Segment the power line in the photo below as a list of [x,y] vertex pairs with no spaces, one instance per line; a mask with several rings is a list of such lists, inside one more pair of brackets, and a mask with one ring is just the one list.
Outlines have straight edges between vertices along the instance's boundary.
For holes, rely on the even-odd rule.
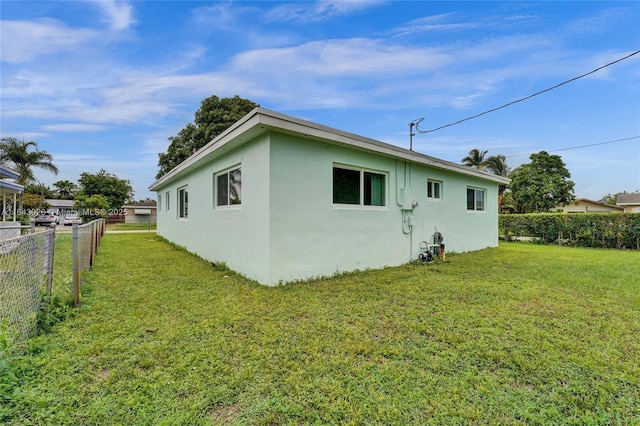
[[[553,152],[563,151],[576,149],[589,147],[608,144],[626,141],[636,139],[640,139],[640,136],[635,136],[631,137],[603,142],[584,145],[557,149],[553,150],[545,151],[550,153]],[[527,156],[532,153],[527,153],[523,154],[510,155],[504,156],[507,158],[523,156]]]
[[640,49],[626,56],[604,65],[584,74],[578,76],[555,85],[551,87],[537,92],[531,95],[516,100],[503,105],[472,116],[464,119],[429,130],[422,130],[415,128],[422,134],[434,132],[445,128],[450,127],[487,114],[529,99],[567,84],[595,73],[605,68],[620,62],[640,53]]

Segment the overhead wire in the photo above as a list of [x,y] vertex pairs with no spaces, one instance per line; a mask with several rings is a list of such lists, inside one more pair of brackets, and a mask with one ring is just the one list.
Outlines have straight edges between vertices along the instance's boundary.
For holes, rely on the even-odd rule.
[[[547,153],[562,151],[577,149],[595,146],[609,144],[626,141],[636,139],[640,139],[640,135],[638,136],[634,136],[626,138],[619,139],[603,142],[596,143],[577,146],[571,147],[562,148],[551,150],[546,151]],[[506,155],[505,158],[517,157],[522,156],[527,156],[532,153],[526,153],[524,154]]]
[[416,124],[416,129],[418,132],[423,134],[430,133],[462,123],[499,110],[515,104],[532,98],[539,95],[550,91],[595,73],[605,68],[625,60],[640,53],[640,49],[626,56],[606,64],[586,73],[570,79],[558,84],[525,97],[513,101],[503,105],[483,112],[433,129],[425,130],[418,129]]

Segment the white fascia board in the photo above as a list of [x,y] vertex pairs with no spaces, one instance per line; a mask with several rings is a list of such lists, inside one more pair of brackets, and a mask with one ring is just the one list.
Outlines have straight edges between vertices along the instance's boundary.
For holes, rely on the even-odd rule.
[[398,159],[471,176],[499,184],[508,184],[510,179],[460,165],[372,139],[361,136],[265,109],[261,108],[256,108],[249,113],[182,163],[152,184],[149,189],[154,191],[169,183],[203,161],[215,157],[215,153],[221,154],[246,142],[267,131],[274,131],[291,134],[314,140],[320,140],[326,143],[348,146],[353,148],[380,154]]
[[10,182],[5,181],[0,179],[0,192],[5,193],[22,193],[24,188],[22,185],[17,184]]
[[11,179],[18,179],[19,177],[19,173],[14,170],[6,165],[0,164],[0,177],[5,177]]

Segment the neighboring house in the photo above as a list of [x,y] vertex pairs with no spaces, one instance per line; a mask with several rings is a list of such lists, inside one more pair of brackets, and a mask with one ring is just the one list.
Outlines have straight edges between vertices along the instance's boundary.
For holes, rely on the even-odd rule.
[[21,225],[17,217],[20,197],[23,192],[23,186],[14,182],[20,176],[16,171],[4,165],[0,164],[0,209],[2,215],[0,225],[0,240],[6,239],[19,236],[21,232],[19,226]]
[[75,200],[49,199],[45,199],[45,201],[49,207],[45,210],[52,211],[60,216],[60,221],[68,213],[73,211]]
[[123,206],[121,210],[125,213],[125,223],[148,223],[155,224],[157,216],[157,205],[155,201],[150,201],[148,202],[141,202]]
[[640,193],[636,193],[632,194],[623,193],[618,195],[616,205],[624,208],[624,211],[628,213],[640,213]]
[[213,262],[223,262],[230,268],[260,283],[269,285],[321,276],[330,276],[339,272],[400,265],[416,259],[420,253],[422,241],[433,242],[435,231],[442,233],[446,251],[463,252],[498,246],[498,185],[509,183],[508,179],[377,141],[261,108],[256,108],[178,166],[149,187],[158,194],[157,231],[159,235]]
[[625,210],[618,206],[591,200],[586,198],[577,198],[569,203],[568,205],[555,207],[554,211],[570,213],[601,213],[622,212]]

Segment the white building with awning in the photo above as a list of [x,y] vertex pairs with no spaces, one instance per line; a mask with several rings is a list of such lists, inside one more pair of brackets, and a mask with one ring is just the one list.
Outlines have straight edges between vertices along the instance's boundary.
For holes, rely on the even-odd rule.
[[23,186],[14,182],[18,179],[19,175],[16,171],[0,163],[0,208],[1,212],[0,233],[0,240],[14,237],[20,235],[20,223],[17,218],[20,197],[23,192]]

